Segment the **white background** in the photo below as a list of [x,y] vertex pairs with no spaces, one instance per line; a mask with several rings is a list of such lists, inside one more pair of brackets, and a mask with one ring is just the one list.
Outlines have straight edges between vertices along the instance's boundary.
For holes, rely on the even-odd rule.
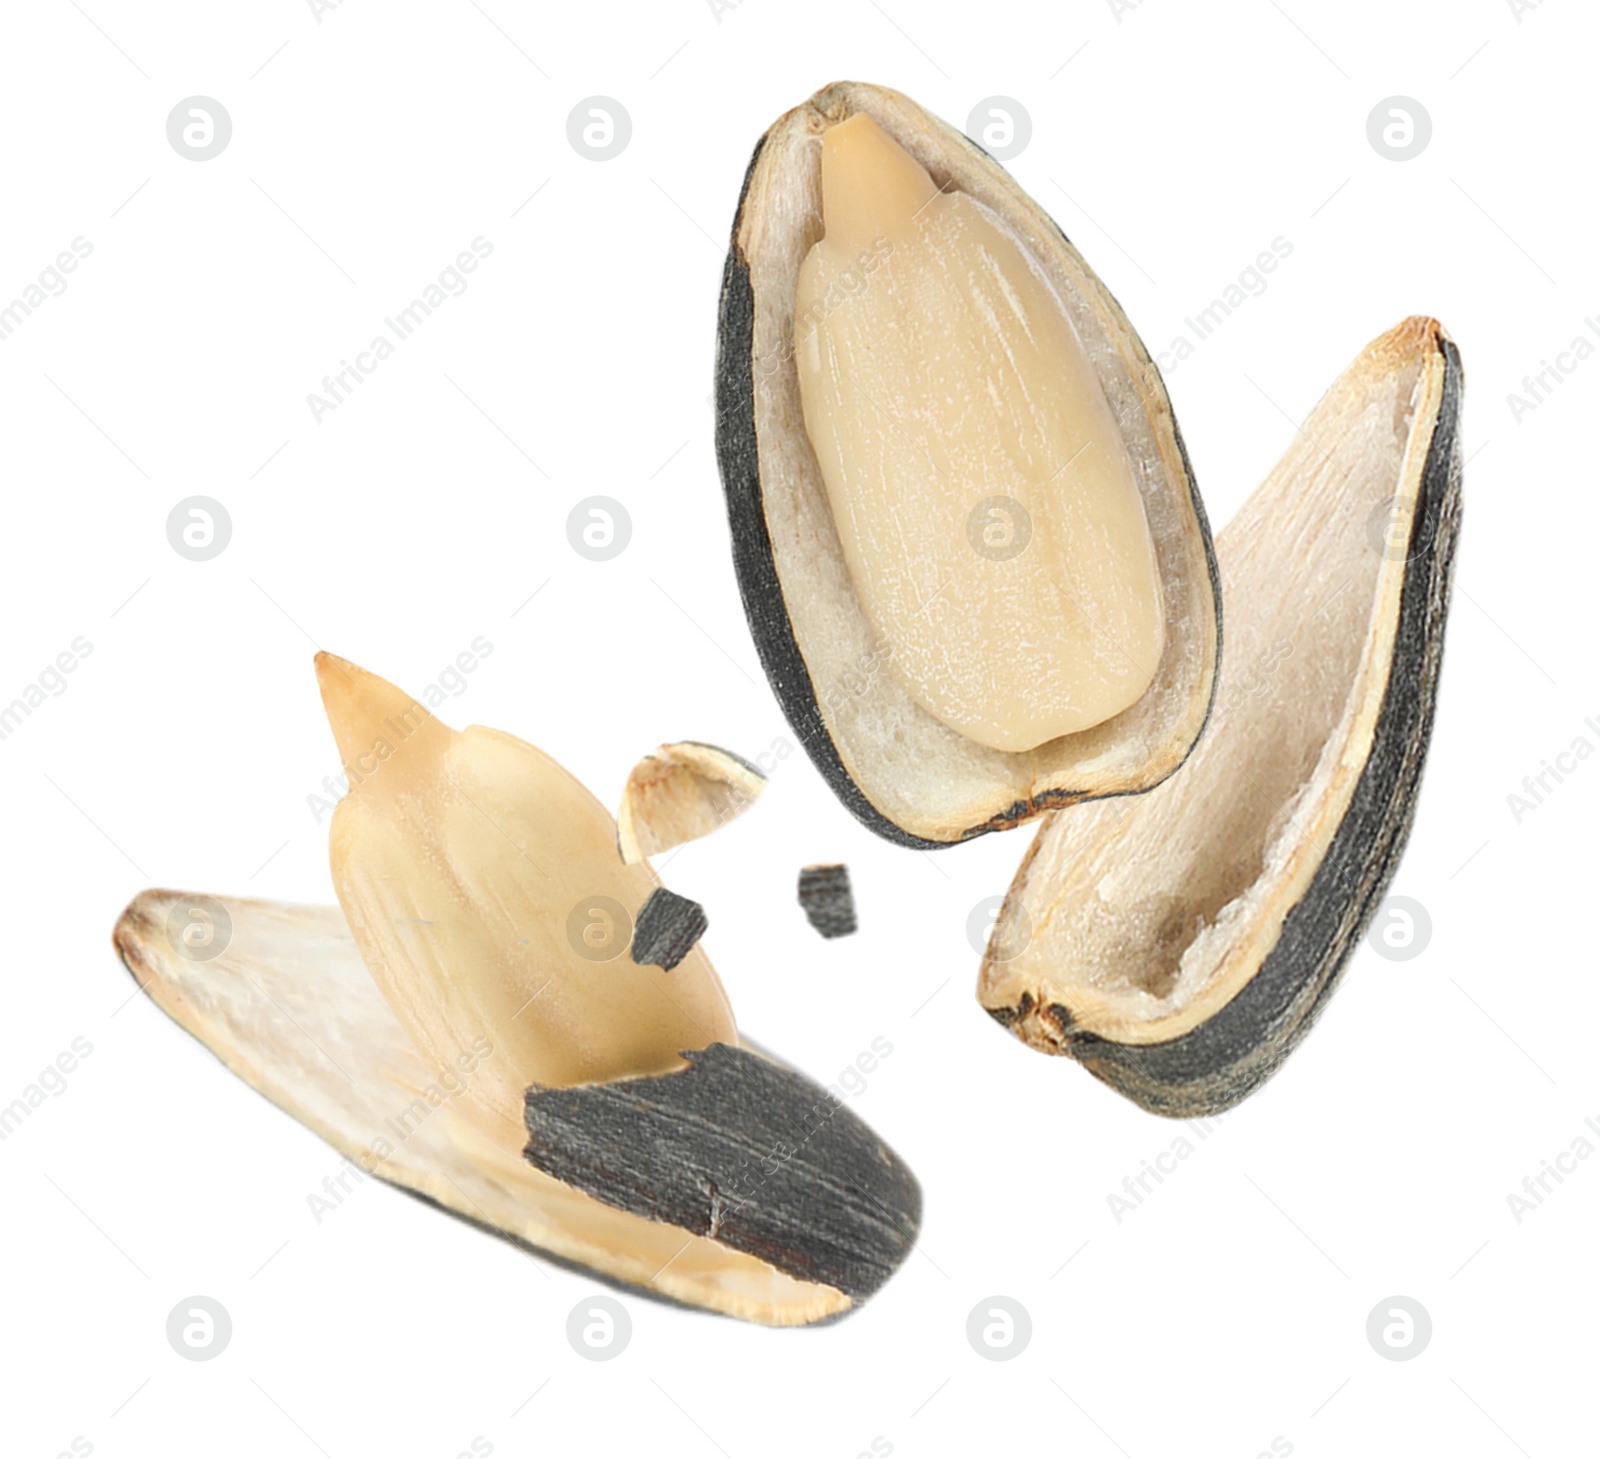
[[[1,1146],[6,1454],[204,1455],[456,1456],[479,1438],[497,1452],[854,1457],[878,1439],[899,1454],[1252,1455],[1591,1454],[1600,1159],[1588,1159],[1519,1225],[1506,1197],[1599,1118],[1593,833],[1600,760],[1589,760],[1518,825],[1506,797],[1600,717],[1593,637],[1595,360],[1518,424],[1506,400],[1596,314],[1593,92],[1598,19],[1575,1],[1383,0],[1004,4],[750,0],[717,19],[704,0],[611,6],[347,2],[317,20],[305,3],[55,3],[7,12],[1,303],[82,235],[94,252],[0,347],[6,489],[0,701],[19,693],[78,634],[94,653],[0,748],[9,908],[0,1104],[80,1036],[94,1052]],[[894,1047],[855,1104],[919,1172],[927,1203],[922,1245],[874,1303],[827,1330],[771,1332],[630,1298],[632,1345],[612,1363],[583,1362],[566,1343],[566,1314],[596,1288],[370,1181],[318,1225],[306,1202],[338,1160],[134,993],[107,940],[118,911],[143,885],[330,902],[325,836],[305,800],[338,765],[310,672],[315,644],[420,691],[480,634],[494,646],[442,717],[507,729],[553,752],[610,803],[641,751],[686,736],[756,754],[788,733],[760,672],[737,599],[712,451],[711,358],[723,243],[751,145],[777,114],[841,76],[894,85],[960,126],[981,97],[1016,97],[1034,127],[1013,174],[1059,218],[1156,351],[1279,235],[1293,255],[1168,381],[1214,523],[1225,523],[1358,348],[1410,312],[1440,317],[1468,367],[1466,523],[1438,725],[1414,836],[1394,888],[1430,910],[1432,943],[1410,962],[1362,952],[1307,1045],[1119,1225],[1106,1197],[1184,1132],[1013,1041],[976,1008],[968,911],[1007,885],[1029,831],[927,856],[890,847],[854,824],[801,755],[784,760],[756,813],[677,857],[667,880],[709,906],[708,946],[748,1031],[826,1081],[881,1035]],[[480,234],[494,254],[348,402],[316,424],[305,397]],[[855,939],[822,943],[793,904],[796,868],[826,858],[851,864],[864,926]],[[593,493],[626,503],[635,536],[614,562],[584,562],[566,542],[567,511]],[[198,1292],[229,1309],[233,1342],[215,1362],[184,1362],[165,1341],[168,1310]],[[196,493],[226,504],[234,539],[213,562],[184,561],[164,536],[170,507]],[[982,1362],[964,1336],[968,1311],[994,1293],[1026,1306],[1034,1336],[1013,1362]],[[1422,1302],[1435,1332],[1414,1362],[1385,1362],[1366,1342],[1367,1313],[1392,1293]],[[595,93],[622,101],[634,135],[616,160],[586,161],[566,141],[567,113]],[[1419,99],[1435,128],[1421,157],[1397,164],[1368,145],[1367,114],[1395,93]],[[204,164],[175,155],[165,117],[195,93],[228,108],[232,144]]]

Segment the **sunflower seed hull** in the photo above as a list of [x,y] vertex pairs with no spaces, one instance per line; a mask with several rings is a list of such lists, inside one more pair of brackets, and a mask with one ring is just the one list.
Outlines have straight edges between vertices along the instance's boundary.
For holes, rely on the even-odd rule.
[[1098,1076],[1151,1111],[1185,1119],[1218,1113],[1243,1100],[1271,1076],[1310,1030],[1346,967],[1392,880],[1414,818],[1416,795],[1431,734],[1444,642],[1443,629],[1460,521],[1459,415],[1463,374],[1456,346],[1447,340],[1445,394],[1422,482],[1423,499],[1411,540],[1419,546],[1403,592],[1395,661],[1374,735],[1374,746],[1351,805],[1307,894],[1285,920],[1279,941],[1253,979],[1224,1010],[1188,1035],[1164,1044],[1128,1047],[1089,1036],[1075,1042],[1071,1052]]
[[1145,1109],[1177,1118],[1221,1113],[1253,1092],[1282,1064],[1319,1015],[1389,886],[1410,828],[1433,720],[1461,508],[1459,422],[1463,377],[1458,351],[1435,320],[1411,318],[1368,345],[1319,403],[1287,454],[1218,539],[1235,642],[1215,722],[1182,774],[1143,797],[1049,819],[1025,858],[995,928],[980,980],[980,999],[994,1018],[1035,1049],[1070,1056]]
[[[830,1321],[850,1311],[850,1300],[834,1289],[799,1282],[755,1259],[657,1222],[619,1212],[552,1179],[523,1159],[522,1090],[517,1091],[518,1134],[507,1150],[487,1143],[462,1109],[465,1065],[490,1066],[505,1056],[499,1033],[466,1051],[468,1059],[441,1076],[424,1062],[369,973],[340,910],[150,890],[137,897],[116,926],[115,947],[145,995],[218,1057],[227,1068],[335,1149],[343,1162],[337,1188],[323,1191],[335,1206],[351,1180],[376,1177],[485,1230],[588,1275],[663,1300],[769,1325],[792,1326]],[[197,907],[210,909],[218,935],[200,960],[182,934]],[[249,1144],[229,1154],[249,1162]]]
[[532,1088],[526,1093],[527,1161],[551,1176],[611,1206],[714,1239],[799,1279],[831,1286],[858,1303],[879,1288],[908,1255],[921,1222],[921,1191],[906,1165],[829,1091],[749,1050],[717,1044],[684,1054],[691,1068],[676,1074],[563,1089]]
[[[1220,609],[1217,574],[1204,512],[1159,374],[1115,301],[1052,221],[983,150],[907,98],[885,88],[838,82],[775,122],[755,151],[741,193],[723,279],[717,346],[717,445],[741,598],[769,682],[802,745],[845,806],[875,833],[901,845],[930,850],[1035,818],[1052,809],[1150,789],[1181,766],[1204,726],[1215,687]],[[957,509],[967,478],[973,487],[948,556],[907,612],[875,624],[858,581],[903,584],[913,562],[882,542],[875,571],[854,578],[801,397],[796,309],[807,255],[825,228],[821,157],[831,128],[863,125],[867,119],[910,156],[957,209],[992,215],[1065,308],[1089,366],[1093,395],[1101,397],[1132,470],[1159,577],[1163,646],[1146,691],[1111,719],[1064,734],[1049,715],[1027,724],[1006,711],[995,729],[991,686],[973,703],[941,686],[936,697],[902,638],[933,634],[964,640],[974,619],[939,607],[941,592],[960,601],[959,579],[1003,573],[1008,584],[1042,560],[1055,496],[1034,525],[1021,488],[984,448],[971,470],[949,472]],[[869,300],[827,291],[825,327],[870,339]],[[1031,671],[1013,634],[1005,678],[1022,698],[1061,698]],[[916,271],[909,245],[880,260],[867,293]],[[908,381],[939,365],[939,345],[907,346]],[[1003,348],[963,375],[984,398]],[[1097,619],[1097,597],[1056,583]],[[1035,733],[1056,734],[1033,750],[997,748],[1031,741]],[[922,658],[924,668],[955,661],[934,651]],[[1003,560],[1019,544],[1034,556]],[[874,474],[850,468],[858,486]],[[955,416],[933,431],[942,441]],[[908,679],[928,690],[919,700]]]

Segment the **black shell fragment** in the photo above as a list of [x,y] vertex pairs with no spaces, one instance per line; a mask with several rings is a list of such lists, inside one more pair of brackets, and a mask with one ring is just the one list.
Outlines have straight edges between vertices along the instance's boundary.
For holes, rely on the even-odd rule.
[[690,1068],[668,1075],[569,1088],[531,1087],[526,1095],[527,1159],[538,1169],[613,1207],[682,1228],[764,1261],[795,1278],[831,1286],[858,1303],[881,1287],[910,1252],[921,1223],[921,1191],[909,1168],[834,1094],[794,1071],[745,1049],[716,1044],[684,1054]]
[[630,954],[636,965],[656,965],[669,972],[684,959],[708,928],[708,919],[703,907],[695,901],[672,892],[664,887],[657,887],[637,914]]
[[812,927],[825,938],[831,939],[853,934],[858,926],[848,867],[842,864],[808,866],[803,869],[799,878],[798,899]]

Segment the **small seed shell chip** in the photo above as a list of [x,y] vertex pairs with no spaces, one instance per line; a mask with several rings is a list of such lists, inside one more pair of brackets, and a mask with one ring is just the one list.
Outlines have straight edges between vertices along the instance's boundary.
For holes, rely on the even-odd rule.
[[766,778],[756,766],[731,752],[709,744],[690,741],[664,744],[642,758],[629,774],[618,815],[618,848],[625,863],[631,864],[705,836],[746,812],[766,789]]
[[799,880],[799,901],[810,923],[823,938],[832,939],[852,934],[857,931],[858,923],[848,868],[845,864],[819,864],[802,869]]

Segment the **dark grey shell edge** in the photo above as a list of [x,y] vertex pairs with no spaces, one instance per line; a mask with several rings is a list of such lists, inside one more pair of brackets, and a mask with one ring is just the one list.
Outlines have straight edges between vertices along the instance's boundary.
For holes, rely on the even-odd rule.
[[765,142],[764,136],[751,154],[735,215],[720,297],[715,380],[716,453],[728,511],[735,571],[743,606],[761,663],[782,711],[811,760],[840,801],[867,828],[895,843],[920,849],[937,849],[945,843],[926,840],[903,830],[874,807],[847,772],[826,729],[814,689],[785,607],[763,506],[754,411],[753,343],[754,309],[749,270],[738,251],[737,234],[748,187]]

